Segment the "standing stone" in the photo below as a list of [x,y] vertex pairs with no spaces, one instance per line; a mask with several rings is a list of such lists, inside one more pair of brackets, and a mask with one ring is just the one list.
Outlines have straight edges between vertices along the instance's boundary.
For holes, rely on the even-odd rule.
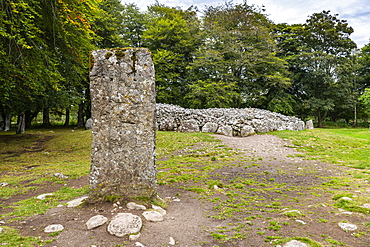
[[308,120],[306,123],[306,129],[314,129],[313,121],[312,120]]
[[151,58],[151,54],[147,49],[141,48],[109,49],[92,51],[91,60],[90,83],[93,126],[92,127],[93,138],[92,145],[92,161],[90,175],[90,193],[89,198],[92,202],[106,199],[133,198],[151,198],[156,195],[155,137],[155,112],[156,108],[155,99],[154,65]]

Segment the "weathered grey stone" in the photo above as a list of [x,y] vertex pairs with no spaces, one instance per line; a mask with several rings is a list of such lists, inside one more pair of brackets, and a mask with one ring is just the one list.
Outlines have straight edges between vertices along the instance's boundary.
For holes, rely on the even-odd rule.
[[353,231],[357,230],[358,227],[356,225],[348,223],[344,223],[340,222],[342,223],[338,223],[339,227],[345,231]]
[[170,237],[170,240],[168,244],[173,246],[173,245],[177,244],[176,243],[173,237]]
[[61,173],[54,173],[54,176],[62,179],[66,179],[69,177]]
[[308,120],[306,123],[306,129],[314,129],[313,121],[312,120]]
[[101,215],[97,215],[92,217],[85,223],[87,227],[87,229],[89,229],[89,230],[105,224],[108,220],[105,216]]
[[295,240],[292,240],[288,242],[284,245],[282,246],[285,247],[308,247],[310,246],[305,243]]
[[143,213],[143,217],[144,216],[146,220],[154,222],[158,222],[163,221],[163,217],[162,214],[156,211],[146,211]]
[[107,196],[131,198],[138,197],[151,198],[156,195],[155,139],[155,98],[154,67],[150,52],[143,48],[127,48],[124,49],[96,50],[92,52],[92,62],[93,66],[90,72],[90,82],[93,128],[92,161],[90,175],[90,201],[103,200]]
[[207,122],[202,128],[202,132],[205,133],[214,133],[216,132],[218,128],[218,124],[217,123]]
[[255,133],[254,129],[250,126],[248,125],[244,125],[241,130],[241,137],[244,137],[249,136]]
[[85,124],[85,129],[87,130],[92,129],[92,126],[93,122],[91,118],[87,119],[87,120]]
[[129,235],[129,240],[132,241],[136,241],[141,237],[141,233],[139,232],[140,233],[136,234]]
[[133,202],[128,202],[130,203],[126,203],[128,204],[126,205],[128,209],[135,210],[146,210],[146,207],[144,205],[140,205]]
[[195,119],[189,119],[191,120],[186,120],[182,122],[179,128],[179,131],[182,132],[199,132],[200,130],[199,125]]
[[167,211],[161,207],[156,205],[152,205],[153,210],[157,211],[158,212],[163,216],[165,216],[167,213]]
[[64,230],[64,229],[63,225],[59,224],[55,224],[47,226],[44,230],[45,233],[49,233],[56,232]]
[[47,196],[51,196],[55,194],[52,193],[43,193],[45,194],[38,195],[36,198],[40,200],[42,200],[46,199]]
[[130,213],[118,213],[117,215],[113,217],[107,228],[107,230],[109,233],[118,237],[123,237],[126,235],[131,234],[135,234],[139,232],[142,226],[142,221],[140,217],[136,215],[134,215]]
[[162,131],[172,131],[176,129],[177,127],[173,118],[167,118],[160,122],[159,126],[158,124],[158,129]]
[[221,127],[220,125],[216,133],[221,134],[227,136],[233,136],[233,130],[231,126],[226,126],[222,125]]
[[67,207],[71,208],[72,207],[76,207],[82,204],[88,197],[89,196],[82,196],[84,197],[77,198],[73,200],[68,202],[67,205]]

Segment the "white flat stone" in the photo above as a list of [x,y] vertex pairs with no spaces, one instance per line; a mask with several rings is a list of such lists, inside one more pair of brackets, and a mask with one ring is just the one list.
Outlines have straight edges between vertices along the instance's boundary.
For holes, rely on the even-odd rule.
[[45,233],[51,233],[60,231],[64,230],[64,229],[63,225],[59,224],[55,224],[47,226],[44,230]]
[[170,237],[170,240],[168,244],[173,246],[174,245],[177,243],[175,242],[174,238]]
[[144,216],[146,220],[154,222],[158,222],[163,221],[163,217],[162,214],[156,211],[146,211],[143,213],[143,217]]
[[36,197],[37,199],[42,200],[46,199],[47,196],[51,196],[55,194],[52,193],[44,193],[46,194],[42,194]]
[[141,233],[139,232],[140,233],[136,234],[129,235],[129,240],[132,241],[136,241],[141,237]]
[[101,215],[97,215],[92,217],[85,223],[87,227],[87,229],[89,229],[89,230],[105,224],[108,220],[105,216]]
[[134,215],[130,213],[118,213],[117,215],[113,217],[107,228],[107,229],[109,233],[118,237],[123,237],[130,234],[135,234],[139,232],[142,226],[142,221],[140,217],[136,215]]
[[126,203],[128,204],[126,205],[128,209],[135,210],[146,210],[146,207],[144,205],[140,205],[133,202],[128,202],[130,203]]
[[358,227],[356,225],[348,223],[338,223],[339,227],[344,230],[347,231],[353,231],[357,230]]
[[153,210],[157,211],[158,212],[163,216],[165,216],[167,212],[166,211],[165,209],[161,208],[161,207],[156,205],[152,205]]
[[354,201],[352,200],[354,199],[347,197],[342,197],[338,200]]
[[84,200],[88,198],[88,196],[85,196],[78,198],[71,201],[67,203],[67,207],[76,207],[82,204]]
[[292,240],[288,242],[284,245],[282,246],[285,247],[308,247],[310,246],[305,243],[295,240]]

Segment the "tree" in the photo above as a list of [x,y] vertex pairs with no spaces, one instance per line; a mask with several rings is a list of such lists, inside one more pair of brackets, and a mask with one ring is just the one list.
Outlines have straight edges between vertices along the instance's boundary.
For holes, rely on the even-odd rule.
[[351,52],[357,46],[349,37],[353,30],[345,20],[341,20],[336,17],[339,15],[331,15],[329,11],[323,11],[312,15],[301,28],[294,29],[293,35],[299,43],[299,46],[289,46],[291,54],[287,58],[291,66],[291,71],[295,74],[293,75],[295,96],[301,100],[303,108],[309,111],[309,113],[317,116],[319,128],[323,125],[323,120],[340,105],[340,101],[345,102],[345,99],[351,95],[351,91],[352,83],[339,77],[340,74],[344,75],[346,67],[345,64],[350,62]]
[[[193,100],[188,104],[199,107],[257,107],[284,112],[291,112],[291,103],[288,96],[284,91],[290,84],[287,74],[285,61],[277,57],[275,53],[276,49],[271,33],[272,24],[262,12],[246,4],[233,5],[229,3],[215,7],[210,6],[206,9],[203,19],[203,44],[195,54],[195,60],[191,65],[192,82],[190,84],[187,98]],[[199,95],[200,90],[209,95]],[[208,90],[210,84],[214,90]]]
[[122,37],[125,33],[122,28],[126,16],[122,13],[125,11],[125,7],[121,4],[119,0],[102,0],[98,7],[102,10],[94,21],[94,30],[96,34],[100,37],[97,41],[97,47],[102,48],[100,49],[111,48],[122,47],[127,45],[127,42]]
[[[91,23],[98,11],[97,6],[100,0],[77,1],[69,0],[44,0],[40,1],[32,0],[5,0],[0,3],[0,60],[2,77],[0,79],[0,112],[5,115],[4,119],[9,119],[10,114],[18,115],[25,119],[23,115],[28,116],[34,116],[36,112],[43,110],[48,111],[53,105],[60,103],[60,92],[68,92],[78,88],[86,89],[87,83],[88,54],[93,47],[92,42],[95,36],[91,28]],[[20,123],[28,123],[31,121],[20,121]]]
[[124,42],[126,46],[137,47],[143,47],[143,34],[146,28],[147,20],[148,22],[146,13],[142,13],[138,7],[134,4],[127,4],[124,5],[122,14],[123,18],[120,29],[121,29],[121,37]]
[[185,11],[179,9],[166,7],[162,5],[156,4],[148,8],[148,18],[147,27],[142,36],[143,40],[143,46],[148,48],[152,51],[156,74],[157,102],[164,103],[171,103],[181,105],[185,104],[184,99],[186,91],[187,75],[187,67],[193,58],[192,54],[197,48],[198,43],[199,22],[196,16],[196,12],[191,8]]

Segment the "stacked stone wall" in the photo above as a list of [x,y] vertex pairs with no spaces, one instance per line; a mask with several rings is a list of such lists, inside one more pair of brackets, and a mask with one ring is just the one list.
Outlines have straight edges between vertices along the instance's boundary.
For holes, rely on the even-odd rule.
[[217,133],[229,136],[239,136],[244,137],[259,132],[263,132],[287,130],[296,130],[296,131],[305,129],[305,123],[300,119],[296,117],[288,116],[270,111],[253,108],[245,108],[241,109],[231,108],[190,109],[183,108],[179,106],[167,104],[156,104],[156,113],[157,129],[164,131],[197,132]]

